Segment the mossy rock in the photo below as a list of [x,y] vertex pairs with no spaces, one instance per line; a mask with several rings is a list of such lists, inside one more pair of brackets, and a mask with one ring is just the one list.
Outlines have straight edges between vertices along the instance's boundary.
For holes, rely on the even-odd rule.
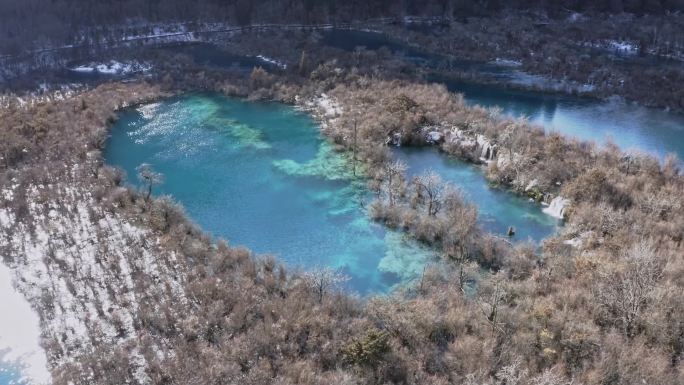
[[529,197],[533,199],[537,202],[539,202],[543,201],[544,197],[544,193],[539,190],[539,189],[535,187],[527,191],[526,194]]

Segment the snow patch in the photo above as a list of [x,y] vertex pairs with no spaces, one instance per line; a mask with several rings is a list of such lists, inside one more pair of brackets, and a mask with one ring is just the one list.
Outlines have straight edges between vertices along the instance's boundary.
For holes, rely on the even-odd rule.
[[443,134],[441,132],[437,131],[432,131],[427,133],[426,140],[430,143],[437,143],[441,142],[443,138]]
[[256,57],[262,61],[276,66],[282,69],[287,69],[287,64],[286,64],[275,59],[270,58],[263,55],[257,55]]
[[0,320],[0,363],[19,363],[21,367],[21,374],[25,380],[33,384],[48,384],[51,377],[47,367],[47,360],[45,352],[40,345],[40,323],[39,318],[27,301],[12,285],[12,275],[10,270],[4,263],[0,262],[0,302],[3,308]]
[[638,53],[638,46],[632,43],[624,41],[610,41],[608,45],[612,49],[620,53],[634,55]]
[[84,66],[80,66],[76,67],[69,69],[74,72],[88,73],[92,73],[95,72],[96,69],[92,67]]
[[538,187],[538,179],[533,179],[533,180],[529,182],[527,186],[525,187],[524,191],[527,192],[531,190],[536,187]]
[[81,73],[96,73],[106,75],[126,75],[136,73],[141,73],[150,71],[153,67],[148,63],[133,61],[121,62],[113,60],[105,63],[95,63],[95,62],[70,68],[70,71]]
[[[0,193],[0,250],[7,266],[0,270],[0,284],[11,288],[9,276],[13,275],[18,290],[41,315],[42,336],[53,348],[47,353],[70,352],[65,355],[50,355],[46,358],[52,367],[59,367],[84,354],[88,354],[95,343],[111,346],[124,345],[130,348],[134,372],[140,383],[149,383],[146,373],[147,364],[138,345],[139,338],[133,322],[139,312],[139,297],[148,295],[185,300],[183,286],[184,274],[174,253],[163,250],[153,233],[130,224],[122,217],[100,206],[91,196],[92,187],[67,183],[68,177],[61,176],[59,184],[29,185],[26,194],[28,211],[19,222],[10,201],[2,200],[16,195],[12,190]],[[36,320],[29,315],[30,309],[26,303],[27,311],[17,312],[17,318],[6,317],[7,309],[0,318],[0,350],[5,346],[16,345],[30,352],[39,346],[36,332],[8,345],[1,334],[6,331],[19,336],[27,334],[11,325],[18,324],[35,331]],[[140,279],[153,279],[152,293],[140,293],[137,288]],[[13,292],[0,285],[0,299],[5,306],[5,297]],[[31,367],[46,368],[45,355]],[[38,194],[53,197],[44,202],[37,199]],[[41,372],[37,370],[32,376],[42,381]],[[69,173],[76,173],[78,169],[74,165]],[[1,322],[12,322],[8,326]],[[16,350],[20,355],[24,350]]]
[[339,104],[330,98],[327,94],[323,93],[316,101],[317,106],[322,110],[325,116],[330,117],[334,117],[338,116],[342,113],[342,109]]
[[500,58],[497,58],[494,60],[494,64],[505,67],[520,67],[522,66],[522,62],[517,60],[504,59]]
[[622,40],[601,40],[599,41],[587,42],[583,43],[584,46],[606,51],[615,53],[620,55],[633,56],[638,54],[639,50],[639,44],[631,42]]
[[588,231],[582,233],[575,237],[567,240],[564,240],[563,243],[564,244],[577,248],[581,247],[584,243],[593,233],[592,231]]

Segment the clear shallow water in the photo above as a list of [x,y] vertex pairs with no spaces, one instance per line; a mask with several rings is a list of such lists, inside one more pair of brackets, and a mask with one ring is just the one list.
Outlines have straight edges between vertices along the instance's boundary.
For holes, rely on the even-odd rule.
[[380,225],[369,221],[359,202],[371,200],[363,181],[354,181],[344,159],[332,150],[319,135],[317,125],[307,116],[286,105],[247,102],[213,95],[193,95],[169,100],[155,105],[124,112],[112,130],[105,154],[108,163],[122,168],[128,173],[130,182],[137,183],[135,168],[146,161],[165,176],[165,183],[155,190],[157,194],[170,194],[183,205],[192,219],[213,235],[227,239],[232,245],[243,245],[260,254],[270,252],[291,266],[303,267],[330,266],[338,268],[351,277],[349,288],[360,293],[385,292],[395,284],[414,278],[420,273],[425,262],[434,256],[431,251],[398,232],[389,231]]
[[539,241],[555,232],[560,224],[558,220],[542,212],[542,208],[539,204],[506,191],[489,187],[482,172],[474,166],[442,154],[436,148],[408,148],[402,147],[394,151],[396,157],[406,162],[409,166],[407,173],[409,178],[423,173],[431,169],[438,173],[445,180],[460,188],[467,199],[478,206],[479,214],[479,219],[484,229],[494,234],[505,235],[510,225],[516,228],[516,234],[512,239],[523,241],[529,240]]
[[[31,383],[21,374],[22,369],[21,364],[8,362],[0,362],[0,385],[27,385]],[[0,351],[0,356],[2,353]]]
[[[560,96],[542,92],[513,91],[500,87],[462,82],[448,81],[435,77],[431,81],[443,83],[453,92],[463,93],[468,104],[489,107],[500,107],[506,114],[516,117],[528,117],[531,122],[541,125],[549,132],[553,131],[584,140],[588,140],[603,144],[609,139],[626,151],[634,149],[652,154],[662,159],[669,153],[676,153],[680,159],[684,159],[684,115],[655,109],[636,106],[630,103],[608,102],[569,96]],[[479,63],[467,61],[449,60],[441,55],[427,54],[383,34],[363,31],[333,30],[324,36],[323,43],[345,50],[352,50],[359,45],[374,50],[385,46],[393,53],[414,61],[419,60],[424,62],[428,67],[447,66],[464,71],[478,72],[501,81],[510,83],[535,81],[536,77],[522,73],[515,68],[489,63]]]

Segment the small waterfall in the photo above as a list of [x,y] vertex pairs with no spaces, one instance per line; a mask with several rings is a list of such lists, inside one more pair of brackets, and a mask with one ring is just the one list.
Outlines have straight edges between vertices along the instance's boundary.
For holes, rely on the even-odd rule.
[[489,161],[494,159],[495,155],[495,146],[490,143],[483,135],[478,135],[476,139],[477,146],[480,148],[480,158],[485,161]]
[[564,216],[567,205],[571,202],[569,200],[559,196],[552,200],[548,208],[543,209],[543,212],[551,216],[562,219]]

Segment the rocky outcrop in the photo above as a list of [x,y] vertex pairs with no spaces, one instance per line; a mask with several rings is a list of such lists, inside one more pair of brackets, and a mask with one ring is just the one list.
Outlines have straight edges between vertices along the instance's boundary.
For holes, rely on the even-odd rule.
[[457,128],[452,128],[451,130],[447,130],[445,137],[447,142],[454,144],[466,149],[473,149],[477,144],[476,140],[468,135],[463,131]]
[[479,134],[474,136],[454,127],[453,129],[447,130],[444,135],[446,142],[457,145],[465,150],[470,151],[478,155],[481,160],[488,163],[496,158],[498,148],[497,145],[493,144],[483,135]]
[[444,138],[444,136],[442,132],[438,131],[431,131],[427,133],[426,137],[426,141],[431,144],[438,144],[443,142]]
[[581,248],[589,238],[590,238],[595,234],[591,231],[586,231],[570,239],[564,240],[563,243],[564,244],[571,246],[575,248]]

